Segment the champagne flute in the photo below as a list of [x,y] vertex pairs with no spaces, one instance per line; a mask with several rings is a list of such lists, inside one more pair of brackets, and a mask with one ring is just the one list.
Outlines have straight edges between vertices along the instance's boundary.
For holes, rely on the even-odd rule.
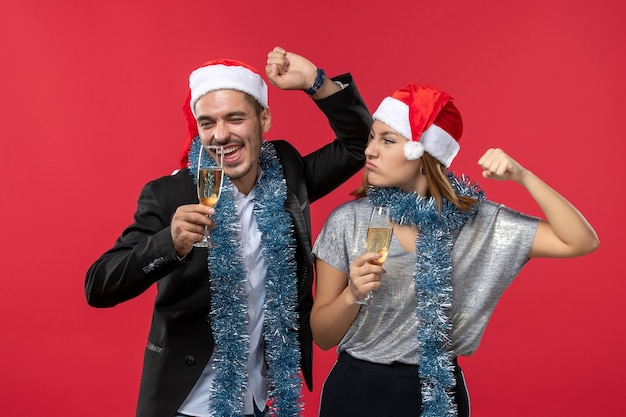
[[[375,206],[372,211],[368,228],[366,243],[366,253],[374,252],[380,254],[380,258],[371,261],[368,263],[382,266],[387,257],[393,233],[393,225],[389,220],[389,208],[385,207]],[[373,295],[372,291],[369,290],[364,300],[357,303],[372,306]]]
[[[202,145],[199,152],[198,161],[197,191],[200,204],[210,207],[216,207],[221,194],[224,173],[223,150],[223,146]],[[194,243],[195,247],[205,247],[210,248],[219,246],[220,245],[210,240],[210,233],[207,225],[205,227],[205,232],[202,240]]]

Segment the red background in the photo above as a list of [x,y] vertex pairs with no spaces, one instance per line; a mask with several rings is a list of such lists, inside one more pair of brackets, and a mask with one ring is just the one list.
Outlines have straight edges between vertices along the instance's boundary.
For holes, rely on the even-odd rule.
[[[0,292],[0,408],[6,416],[133,416],[154,292],[111,309],[100,310],[87,307],[82,289],[85,271],[131,221],[139,190],[147,180],[170,173],[176,166],[186,128],[180,111],[190,71],[209,58],[238,58],[262,70],[267,52],[277,44],[309,57],[330,74],[352,71],[371,110],[389,93],[408,82],[432,83],[452,94],[466,121],[461,154],[452,169],[480,179],[476,161],[486,148],[499,145],[570,199],[597,229],[602,247],[588,257],[566,260],[532,260],[504,296],[475,355],[461,360],[467,375],[474,416],[626,416],[623,392],[625,333],[623,249],[623,165],[626,56],[624,52],[626,7],[622,0],[570,1],[531,0],[524,2],[481,1],[365,1],[263,2],[130,0],[82,1],[0,0],[0,114],[2,119],[0,165],[2,286]],[[269,89],[274,125],[267,138],[289,138],[303,153],[313,149],[332,132],[303,93]],[[537,215],[537,207],[517,184],[481,181],[491,199]],[[316,350],[315,392],[305,394],[307,417],[316,415],[321,384],[336,354]],[[354,180],[313,206],[315,235],[331,209],[348,198],[358,179]]]

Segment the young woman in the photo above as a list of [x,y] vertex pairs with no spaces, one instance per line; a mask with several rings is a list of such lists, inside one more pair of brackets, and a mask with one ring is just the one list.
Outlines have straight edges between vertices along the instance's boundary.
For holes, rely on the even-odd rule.
[[[339,357],[324,385],[320,409],[320,417],[363,416],[470,416],[469,398],[456,357],[475,352],[498,299],[526,262],[533,257],[573,257],[586,254],[598,248],[599,241],[592,227],[568,201],[500,149],[490,149],[478,161],[485,178],[515,181],[527,190],[543,211],[545,220],[523,214],[487,200],[478,186],[446,170],[458,152],[462,128],[461,116],[449,95],[432,86],[408,85],[383,100],[374,114],[369,145],[366,150],[364,184],[355,193],[359,198],[334,209],[315,243],[317,286],[311,321],[314,340],[323,350],[337,346]],[[374,263],[382,255],[363,251],[372,206],[387,206],[394,234],[383,266]],[[369,293],[372,297],[372,303],[362,303]]]

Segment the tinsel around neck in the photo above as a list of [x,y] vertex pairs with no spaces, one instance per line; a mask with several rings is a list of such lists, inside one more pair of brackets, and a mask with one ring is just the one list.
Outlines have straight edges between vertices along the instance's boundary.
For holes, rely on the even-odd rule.
[[[282,170],[273,145],[264,141],[262,145],[259,165],[263,173],[255,187],[254,211],[258,228],[261,233],[261,249],[267,268],[265,279],[264,326],[265,357],[272,417],[298,417],[302,409],[301,394],[301,380],[299,376],[300,348],[298,339],[297,280],[295,256],[296,244],[293,231],[293,222],[285,207],[287,189]],[[210,392],[213,415],[227,417],[241,417],[243,413],[243,397],[248,383],[247,366],[249,343],[246,291],[247,279],[240,238],[240,225],[234,199],[234,184],[225,176],[222,192],[213,217],[216,227],[211,233],[211,239],[221,246],[208,250],[211,296],[211,325],[215,341],[214,361],[215,379]],[[200,140],[196,137],[190,148],[188,157],[190,173],[197,182],[197,164]]]
[[[457,408],[453,399],[452,390],[456,382],[450,349],[451,343],[449,336],[451,325],[449,311],[452,305],[452,262],[451,255],[453,244],[451,231],[461,227],[475,215],[479,205],[474,205],[470,211],[462,211],[446,199],[442,199],[442,209],[439,211],[434,198],[421,196],[415,192],[407,193],[397,188],[379,188],[373,187],[368,190],[368,197],[373,205],[389,207],[391,220],[397,224],[417,226],[418,230],[416,245],[416,258],[413,278],[417,303],[416,317],[418,321],[417,339],[419,350],[419,373],[422,390],[422,417],[448,417],[457,415]],[[472,183],[464,177],[456,177],[450,172],[447,177],[456,194],[475,198],[479,201],[486,197],[477,184]]]
[[[395,223],[403,225],[412,225],[420,227],[433,227],[450,230],[459,228],[475,215],[478,205],[474,205],[470,211],[462,211],[444,197],[441,202],[442,207],[439,213],[435,198],[422,196],[416,192],[406,192],[394,187],[387,188],[371,187],[367,191],[367,195],[372,203],[377,206],[389,207],[391,220]],[[480,201],[484,199],[485,195],[478,184],[472,182],[464,176],[457,177],[451,171],[448,175],[448,179],[453,189],[457,195],[475,198]]]

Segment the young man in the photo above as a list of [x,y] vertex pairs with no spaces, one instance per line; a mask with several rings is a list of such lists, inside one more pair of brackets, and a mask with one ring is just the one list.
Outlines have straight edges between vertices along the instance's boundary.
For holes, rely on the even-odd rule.
[[[294,416],[300,413],[300,369],[310,390],[312,386],[312,341],[309,318],[312,302],[313,261],[311,255],[309,204],[330,192],[362,168],[371,119],[349,73],[331,80],[308,59],[277,47],[268,54],[266,73],[270,81],[279,88],[306,90],[326,116],[337,138],[304,158],[287,141],[265,141],[262,135],[272,127],[266,85],[258,72],[244,63],[228,60],[212,61],[190,74],[190,104],[185,110],[190,133],[186,146],[188,167],[147,184],[141,192],[133,225],[128,226],[114,245],[95,262],[87,272],[85,288],[88,303],[95,307],[110,307],[137,296],[156,283],[158,289],[146,351],[137,412],[138,417],[269,415],[268,400],[277,416]],[[197,172],[196,162],[200,144],[224,145],[225,179],[221,197],[215,209],[199,205],[194,183]],[[202,239],[205,225],[212,229],[211,237],[220,247],[207,249],[193,248],[193,243]]]

